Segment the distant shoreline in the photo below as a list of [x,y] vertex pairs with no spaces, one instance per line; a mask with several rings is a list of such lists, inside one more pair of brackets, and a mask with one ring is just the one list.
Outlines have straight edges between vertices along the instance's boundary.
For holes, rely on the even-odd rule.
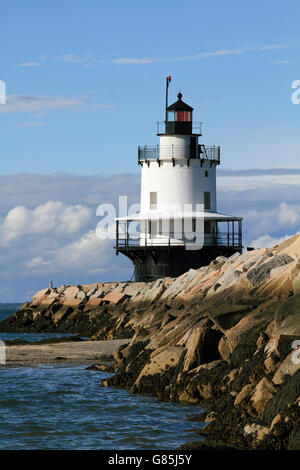
[[24,303],[25,302],[9,303],[1,303],[0,301],[0,311],[7,310],[11,310],[12,312],[15,308],[16,310],[19,309]]
[[36,366],[48,364],[65,365],[63,364],[76,365],[102,363],[113,363],[113,354],[120,346],[128,344],[129,340],[123,339],[117,340],[93,341],[72,341],[47,344],[8,345],[6,348],[6,366]]

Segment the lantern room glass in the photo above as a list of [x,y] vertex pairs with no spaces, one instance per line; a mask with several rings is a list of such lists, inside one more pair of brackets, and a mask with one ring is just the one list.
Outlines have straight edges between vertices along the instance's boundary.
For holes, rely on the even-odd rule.
[[192,114],[190,111],[168,111],[168,121],[171,122],[175,121],[178,122],[191,122]]
[[190,122],[191,120],[191,112],[187,111],[176,111],[175,114],[175,120],[178,122]]

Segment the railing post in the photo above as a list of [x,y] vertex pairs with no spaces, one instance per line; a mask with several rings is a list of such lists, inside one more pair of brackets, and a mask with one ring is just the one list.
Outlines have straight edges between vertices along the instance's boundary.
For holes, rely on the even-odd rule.
[[145,247],[147,247],[147,243],[148,231],[148,227],[149,229],[148,225],[148,221],[146,218],[145,223]]
[[119,241],[119,222],[117,219],[116,224],[116,248],[118,251]]
[[232,246],[234,246],[234,235],[235,237],[234,232],[234,221],[232,221]]
[[242,222],[240,219],[238,222],[238,228],[239,232],[237,233],[239,233],[238,238],[239,236],[239,245],[241,248],[242,244]]
[[227,223],[227,246],[228,246],[230,245],[229,241],[230,243],[230,237],[229,220]]

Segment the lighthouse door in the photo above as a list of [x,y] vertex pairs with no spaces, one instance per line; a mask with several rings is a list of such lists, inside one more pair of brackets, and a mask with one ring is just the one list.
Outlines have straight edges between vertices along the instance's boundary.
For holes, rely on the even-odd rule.
[[190,137],[190,158],[196,158],[196,137]]

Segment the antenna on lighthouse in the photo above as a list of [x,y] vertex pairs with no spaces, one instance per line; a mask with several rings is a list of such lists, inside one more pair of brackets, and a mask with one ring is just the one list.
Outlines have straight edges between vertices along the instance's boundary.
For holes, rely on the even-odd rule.
[[168,92],[169,84],[171,81],[171,76],[167,76],[169,77],[166,77],[166,103],[165,118],[165,122],[167,122],[167,116],[168,100]]

